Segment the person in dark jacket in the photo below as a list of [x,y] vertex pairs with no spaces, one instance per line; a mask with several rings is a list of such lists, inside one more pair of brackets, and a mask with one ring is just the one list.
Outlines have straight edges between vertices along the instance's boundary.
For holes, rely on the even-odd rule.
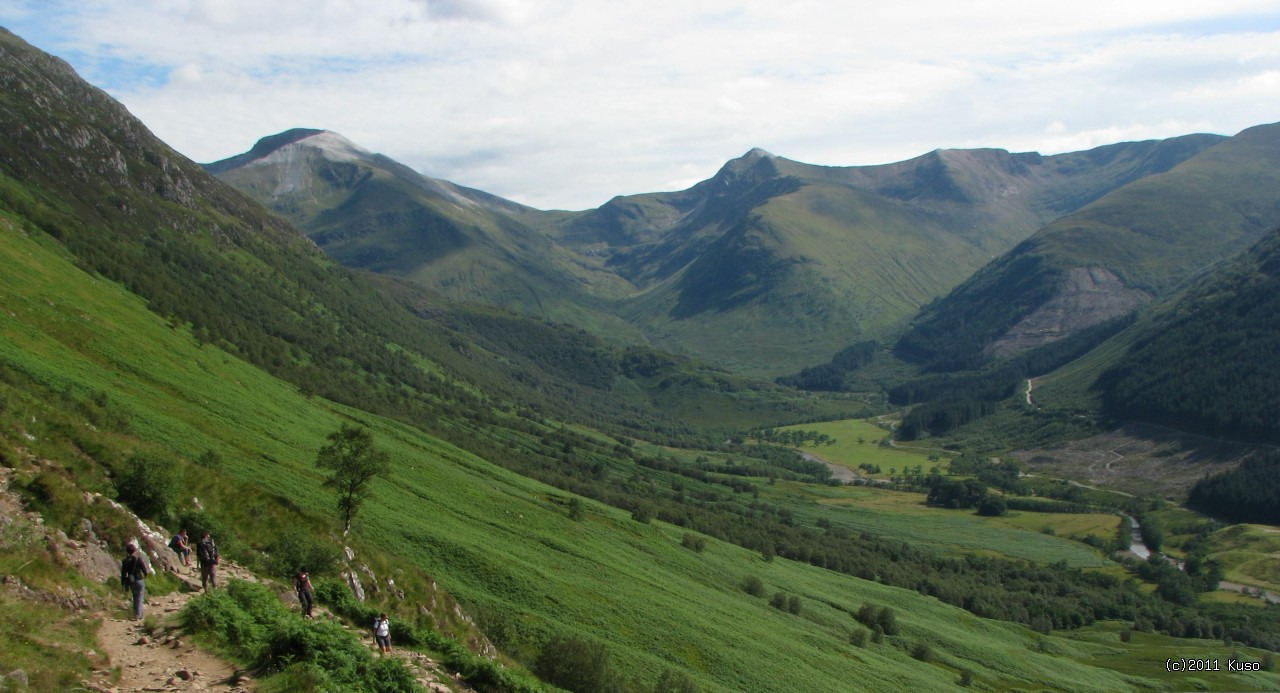
[[202,533],[202,537],[197,546],[196,554],[201,576],[202,589],[206,591],[211,588],[217,588],[216,568],[219,561],[218,549],[207,530]]
[[312,618],[313,600],[313,588],[306,569],[302,568],[299,572],[295,579],[295,589],[301,605],[304,617],[309,619]]
[[145,579],[148,571],[147,564],[138,553],[138,547],[131,542],[127,547],[127,555],[122,562],[121,571],[121,580],[123,588],[127,591],[131,591],[133,600],[133,620],[142,620],[145,597]]

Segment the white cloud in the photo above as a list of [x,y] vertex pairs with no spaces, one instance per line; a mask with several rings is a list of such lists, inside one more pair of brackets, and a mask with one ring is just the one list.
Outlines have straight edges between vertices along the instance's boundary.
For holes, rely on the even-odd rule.
[[59,53],[116,96],[165,140],[194,159],[207,161],[239,153],[262,136],[295,126],[326,127],[432,175],[543,207],[594,207],[615,194],[684,187],[713,173],[725,160],[758,146],[788,158],[830,165],[882,163],[942,147],[988,146],[1054,152],[1132,138],[1165,137],[1202,129],[1227,134],[1280,116],[1280,14],[1270,1],[1122,3],[1089,0],[1053,7],[1003,0],[898,2],[656,0],[646,3],[587,2],[583,0],[386,0],[359,4],[338,0],[80,0],[0,4],[0,21],[49,51]]

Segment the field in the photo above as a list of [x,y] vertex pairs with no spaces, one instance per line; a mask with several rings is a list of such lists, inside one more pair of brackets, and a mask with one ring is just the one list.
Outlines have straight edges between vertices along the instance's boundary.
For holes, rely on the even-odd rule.
[[[801,449],[827,462],[847,467],[869,478],[886,479],[891,475],[891,470],[902,470],[909,467],[922,466],[925,472],[936,466],[945,472],[950,454],[945,451],[906,445],[880,445],[881,441],[889,438],[890,432],[876,424],[873,419],[852,419],[830,422],[820,422],[781,427],[780,430],[795,430],[812,431],[829,436],[835,443],[828,445],[806,446]],[[862,464],[880,466],[881,472],[871,475],[857,468]]]
[[1280,528],[1257,525],[1236,525],[1220,531],[1215,535],[1215,550],[1210,557],[1225,566],[1227,580],[1280,593]]
[[[511,473],[410,427],[306,396],[210,345],[198,346],[183,325],[168,325],[122,288],[77,271],[54,244],[0,227],[0,308],[0,360],[56,391],[94,392],[127,419],[132,445],[190,460],[211,449],[225,460],[222,474],[191,474],[201,484],[188,490],[213,510],[290,519],[333,516],[332,503],[312,462],[325,436],[346,421],[366,425],[392,457],[393,476],[377,483],[354,528],[355,537],[394,554],[402,562],[381,576],[409,581],[422,569],[459,600],[497,642],[534,643],[553,633],[574,633],[605,644],[623,675],[650,685],[666,669],[676,669],[707,690],[945,690],[955,688],[963,670],[972,672],[976,686],[993,690],[1055,688],[1108,691],[1179,685],[1180,680],[1154,669],[1134,674],[1115,660],[1116,644],[1036,634],[1018,625],[984,620],[928,597],[782,559],[766,562],[757,553],[710,539],[701,553],[681,547],[683,529],[660,522],[637,523],[624,511],[583,500],[586,516],[578,522],[567,517],[568,494]],[[960,550],[991,550],[1039,561],[1065,560],[1078,566],[1101,560],[1082,546],[1021,527],[994,525],[967,514],[936,511],[874,489],[817,487],[779,482],[774,490],[811,514],[825,513],[832,521]],[[866,602],[893,608],[903,633],[864,648],[849,644],[854,612]],[[65,452],[46,445],[41,421],[10,418],[3,433],[38,455],[57,460]],[[759,576],[767,591],[800,597],[799,614],[780,611],[739,588],[746,576]],[[1229,679],[1228,687],[1262,689],[1280,687],[1280,677],[1251,675]],[[914,659],[910,651],[922,642],[933,649],[933,662]],[[1227,658],[1228,647],[1206,643],[1204,653]],[[250,484],[265,493],[246,497],[235,490]]]
[[[1114,535],[1119,519],[1112,515],[1077,515],[1038,513],[1016,511],[1003,518],[982,517],[970,510],[950,510],[925,506],[923,494],[893,491],[867,486],[820,487],[802,484],[780,482],[767,493],[785,503],[788,498],[798,516],[809,518],[825,517],[836,525],[902,540],[913,544],[934,546],[945,553],[955,555],[977,552],[1045,563],[1064,561],[1072,567],[1099,568],[1115,565],[1095,550],[1065,537],[1093,533],[1109,538]],[[1055,537],[1042,532],[1045,526],[1054,528]]]

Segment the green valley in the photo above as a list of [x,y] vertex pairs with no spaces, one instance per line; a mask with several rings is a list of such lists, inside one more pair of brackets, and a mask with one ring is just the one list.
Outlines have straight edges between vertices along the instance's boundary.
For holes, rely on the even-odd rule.
[[[1188,177],[1210,180],[1234,163],[1262,176],[1270,127],[1228,140],[1202,134],[1053,156],[953,149],[882,167],[818,168],[754,150],[688,190],[616,198],[595,211],[543,212],[422,175],[324,130],[288,130],[206,170],[174,152],[108,95],[80,80],[67,65],[1,30],[0,37],[0,353],[0,690],[115,689],[129,674],[102,641],[126,614],[117,573],[126,544],[139,541],[161,573],[147,579],[149,616],[120,630],[216,657],[262,690],[692,693],[697,691],[960,690],[1276,690],[1280,610],[1246,594],[1218,592],[1222,577],[1258,589],[1277,585],[1272,527],[1224,524],[1176,506],[1189,495],[1212,511],[1269,512],[1273,458],[1232,439],[1230,456],[1177,432],[1144,448],[1141,471],[1196,463],[1223,476],[1182,475],[1154,489],[1086,485],[1134,442],[1113,424],[1128,417],[1269,441],[1271,423],[1227,406],[1234,396],[1266,409],[1265,387],[1218,375],[1248,363],[1269,374],[1275,235],[1195,282],[1171,269],[1142,290],[1176,298],[1052,343],[990,359],[968,352],[982,325],[929,333],[927,353],[903,353],[970,285],[998,285],[1037,299],[1042,276],[999,268],[1052,269],[1043,249],[1065,219],[1159,206]],[[350,514],[336,502],[317,457],[332,433],[365,432],[388,464]],[[163,545],[178,528],[212,531],[238,581],[202,596]],[[1245,189],[1179,230],[1186,244],[1217,213],[1241,217],[1218,250],[1246,246],[1269,203]],[[374,657],[358,635],[381,610],[390,613],[397,657]],[[305,620],[289,584],[308,567],[321,610]],[[1180,672],[1170,663],[1185,658],[1250,663],[1250,671]],[[929,305],[893,354],[889,348],[921,304]],[[1189,365],[1221,383],[1218,390],[1175,370]],[[760,378],[794,372],[835,353],[829,365],[771,382]],[[1211,364],[1205,341],[1238,364]]]

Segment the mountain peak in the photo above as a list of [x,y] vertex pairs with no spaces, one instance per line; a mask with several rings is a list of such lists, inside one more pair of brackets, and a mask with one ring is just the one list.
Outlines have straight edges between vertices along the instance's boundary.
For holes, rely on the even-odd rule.
[[282,151],[294,145],[306,147],[317,151],[326,158],[333,161],[350,161],[365,160],[371,157],[371,153],[334,131],[309,128],[294,128],[274,135],[263,137],[247,152],[207,165],[206,169],[215,175],[233,169],[254,164],[268,164],[276,160]]
[[758,182],[764,179],[775,177],[778,173],[776,163],[777,157],[760,148],[753,148],[742,156],[727,162],[712,180],[725,184],[747,180]]
[[372,153],[336,132],[324,130],[298,139],[295,143],[318,150],[327,158],[334,161],[346,161],[365,160],[373,156]]

